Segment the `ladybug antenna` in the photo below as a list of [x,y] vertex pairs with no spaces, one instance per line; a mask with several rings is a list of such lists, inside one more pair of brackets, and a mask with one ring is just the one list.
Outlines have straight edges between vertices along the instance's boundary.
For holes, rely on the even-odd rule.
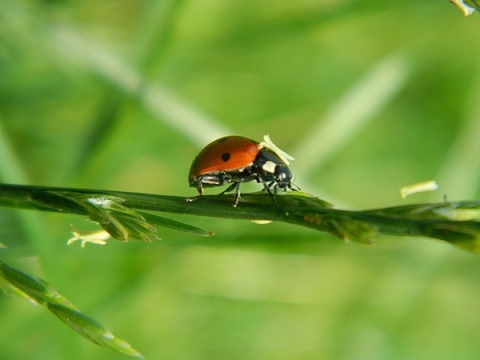
[[275,145],[270,138],[268,134],[264,136],[264,140],[260,144],[260,148],[266,148],[270,150],[276,154],[286,165],[290,165],[290,161],[293,161],[294,159],[293,157],[282,150]]

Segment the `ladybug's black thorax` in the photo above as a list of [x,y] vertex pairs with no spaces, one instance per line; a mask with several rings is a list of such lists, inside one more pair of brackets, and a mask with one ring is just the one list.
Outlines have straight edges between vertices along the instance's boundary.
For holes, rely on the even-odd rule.
[[279,157],[276,153],[265,148],[258,153],[251,170],[255,173],[255,177],[258,182],[267,183],[267,187],[275,186],[276,188],[280,188],[284,190],[291,187],[292,174],[288,167]]

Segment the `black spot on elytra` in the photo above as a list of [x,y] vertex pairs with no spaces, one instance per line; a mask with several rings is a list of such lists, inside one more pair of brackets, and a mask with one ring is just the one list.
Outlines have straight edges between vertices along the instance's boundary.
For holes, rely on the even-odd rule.
[[224,153],[221,156],[222,160],[225,162],[229,161],[231,156],[230,157],[230,153],[228,152]]

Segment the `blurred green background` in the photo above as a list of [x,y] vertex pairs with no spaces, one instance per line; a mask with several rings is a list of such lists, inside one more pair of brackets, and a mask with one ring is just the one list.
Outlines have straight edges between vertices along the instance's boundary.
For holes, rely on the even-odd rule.
[[[268,133],[279,146],[297,158],[293,167],[297,185],[343,208],[360,209],[448,199],[478,199],[480,137],[480,25],[478,13],[467,19],[447,1],[288,1],[52,0],[48,1],[4,0],[0,1],[0,181],[6,183],[92,188],[193,196],[186,179],[191,160],[204,145],[221,135],[238,134],[259,140]],[[380,237],[374,247],[344,244],[331,236],[282,224],[258,225],[241,221],[175,217],[217,233],[213,238],[201,238],[159,228],[160,241],[153,243],[111,241],[107,246],[66,246],[71,222],[80,228],[92,228],[87,222],[70,216],[0,209],[0,242],[9,248],[0,250],[2,259],[13,266],[46,279],[83,311],[129,342],[148,359],[478,359],[480,352],[480,257],[431,239]],[[86,341],[41,307],[10,297],[0,296],[0,359],[121,359],[125,356]],[[436,179],[442,190],[401,200],[398,191],[402,185]],[[254,184],[243,190],[259,190]]]

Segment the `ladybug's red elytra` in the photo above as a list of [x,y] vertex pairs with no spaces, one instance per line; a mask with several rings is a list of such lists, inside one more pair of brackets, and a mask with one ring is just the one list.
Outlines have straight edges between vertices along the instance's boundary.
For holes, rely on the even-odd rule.
[[191,166],[188,178],[190,186],[196,188],[201,196],[204,192],[204,187],[212,187],[231,184],[223,193],[235,190],[235,196],[233,206],[237,207],[240,197],[240,183],[254,181],[262,184],[275,201],[273,193],[279,189],[285,190],[289,189],[294,190],[299,189],[291,182],[292,174],[288,167],[289,163],[293,158],[275,146],[266,134],[264,141],[260,143],[245,137],[237,136],[227,136],[216,140],[207,145],[195,158]]

